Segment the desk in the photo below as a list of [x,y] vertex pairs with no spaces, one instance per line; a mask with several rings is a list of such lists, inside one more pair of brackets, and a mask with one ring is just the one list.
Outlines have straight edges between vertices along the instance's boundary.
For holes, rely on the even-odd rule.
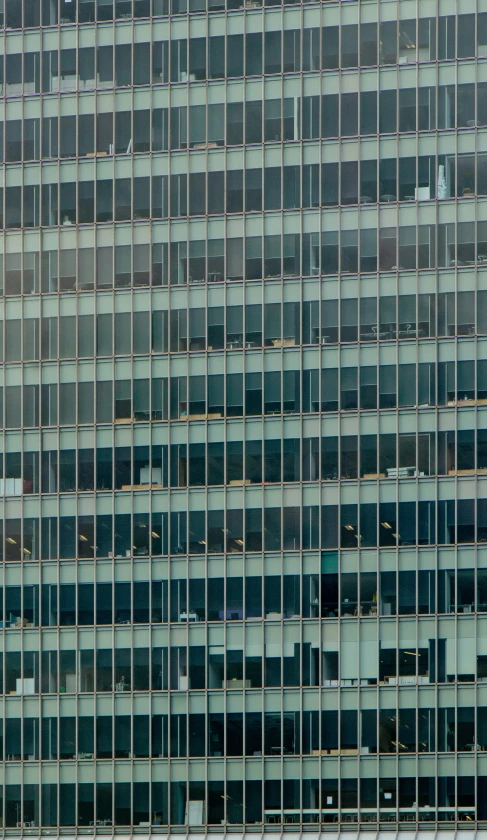
[[316,815],[316,821],[350,823],[365,822],[369,823],[384,822],[392,823],[399,822],[440,821],[470,820],[475,819],[475,807],[458,808],[456,812],[451,806],[437,808],[429,806],[414,806],[383,808],[352,808],[342,809],[340,818],[340,811],[336,808],[322,808],[321,813],[315,809],[268,809],[264,811],[264,818],[266,823],[275,823],[292,821],[301,815]]
[[407,466],[405,467],[386,468],[387,478],[401,478],[415,476],[416,474],[416,466]]
[[378,331],[378,326],[372,326],[370,331],[362,332],[360,334],[360,340],[374,341],[375,340],[381,340],[393,337],[395,336],[389,331]]
[[386,684],[395,686],[398,685],[416,685],[429,684],[429,675],[412,675],[410,676],[386,676],[384,679]]
[[468,399],[448,400],[447,405],[450,406],[455,406],[472,405],[476,403],[486,402],[483,400],[476,400],[472,398]]
[[295,345],[295,340],[292,336],[287,338],[279,339],[271,339],[272,343],[274,347],[288,346],[292,346]]
[[201,150],[204,149],[217,148],[218,144],[215,142],[208,142],[206,143],[198,143],[194,144],[192,148]]
[[425,334],[422,329],[417,330],[406,328],[408,329],[398,331],[398,338],[414,338],[423,337]]
[[186,420],[193,420],[212,419],[221,418],[222,416],[221,412],[217,413],[213,413],[203,414],[205,413],[197,414],[190,414],[188,415],[184,414],[180,415],[179,419]]
[[479,468],[476,470],[473,469],[469,470],[448,470],[448,475],[468,475],[483,474],[487,474],[487,468]]

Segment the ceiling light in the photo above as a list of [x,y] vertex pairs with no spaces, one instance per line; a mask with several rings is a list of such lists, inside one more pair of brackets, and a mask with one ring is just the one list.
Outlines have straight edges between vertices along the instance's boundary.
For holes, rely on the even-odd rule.
[[383,522],[381,523],[382,527],[383,527],[387,529],[392,529],[392,526],[387,522]]
[[25,547],[23,549],[24,553],[29,554],[30,556],[31,552],[31,551]]
[[352,531],[354,530],[354,526],[350,524],[346,525],[343,527],[347,530]]
[[160,538],[158,533],[155,531],[151,531],[151,535],[156,538]]
[[79,539],[83,541],[88,542],[88,538],[82,534],[80,534],[79,537]]
[[12,544],[17,544],[15,540],[11,537],[7,537],[6,540],[8,542]]

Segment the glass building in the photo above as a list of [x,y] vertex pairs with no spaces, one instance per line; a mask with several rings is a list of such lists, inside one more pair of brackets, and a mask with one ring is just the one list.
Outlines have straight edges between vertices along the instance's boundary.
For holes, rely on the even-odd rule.
[[0,833],[11,835],[139,834],[308,831],[487,826],[487,0],[317,0],[281,3],[275,0],[146,0],[0,0],[1,170],[1,382]]

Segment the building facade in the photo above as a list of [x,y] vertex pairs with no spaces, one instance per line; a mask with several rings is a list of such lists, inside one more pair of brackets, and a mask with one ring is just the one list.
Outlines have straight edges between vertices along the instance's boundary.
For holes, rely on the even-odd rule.
[[298,831],[464,827],[487,823],[487,0],[335,0],[303,2],[204,0],[0,0],[1,168],[1,542],[0,637],[1,831],[7,835],[149,833]]

